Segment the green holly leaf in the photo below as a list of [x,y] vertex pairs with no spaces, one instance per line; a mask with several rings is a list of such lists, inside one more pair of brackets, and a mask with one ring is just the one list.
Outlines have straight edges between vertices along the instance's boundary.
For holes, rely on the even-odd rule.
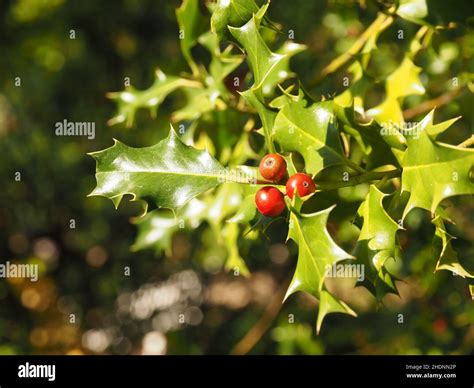
[[442,216],[438,214],[433,218],[432,222],[435,226],[435,235],[433,243],[435,250],[439,252],[439,256],[435,271],[446,270],[453,272],[453,273],[462,277],[474,278],[474,274],[469,273],[460,263],[456,252],[453,248],[451,242],[455,238],[446,231],[445,223]]
[[179,228],[177,219],[171,211],[155,210],[142,217],[138,218],[137,225],[138,229],[138,233],[134,243],[131,247],[132,252],[150,248],[154,250],[156,255],[159,255],[165,252],[167,256],[171,256],[172,238],[174,234]]
[[402,191],[410,192],[410,197],[404,212],[403,217],[411,210],[416,207],[428,210],[433,213],[443,199],[454,196],[474,194],[474,185],[470,177],[474,161],[474,150],[455,146],[439,142],[433,138],[448,126],[444,122],[433,126],[433,119],[434,111],[432,111],[416,126],[409,131],[406,136],[408,144],[402,162],[403,169],[402,174]]
[[247,54],[250,67],[254,77],[254,84],[252,88],[260,99],[264,95],[271,95],[277,85],[293,75],[289,69],[289,64],[290,58],[304,49],[304,46],[291,42],[286,43],[276,52],[272,52],[265,42],[259,31],[262,20],[268,7],[268,2],[244,25],[239,28],[233,27],[229,27],[230,32],[234,37],[243,47]]
[[390,274],[385,265],[389,259],[394,260],[398,254],[398,248],[396,242],[396,234],[400,226],[388,215],[383,206],[382,200],[387,196],[375,187],[375,185],[371,185],[369,192],[365,200],[359,208],[358,215],[362,220],[362,226],[357,245],[354,254],[360,262],[364,265],[365,271],[365,278],[358,283],[367,288],[377,299],[381,299],[387,293],[399,294],[395,284],[396,278]]
[[110,198],[117,208],[124,195],[129,194],[133,196],[133,200],[139,199],[145,201],[146,205],[154,205],[175,210],[183,206],[193,198],[202,193],[221,184],[226,173],[225,168],[206,151],[201,151],[185,145],[172,128],[168,137],[151,147],[139,148],[132,148],[116,140],[114,145],[107,149],[89,154],[97,161],[97,170],[96,174],[97,186],[90,195],[104,196]]
[[290,70],[290,61],[292,57],[306,49],[306,45],[299,44],[291,41],[286,41],[274,54],[282,56],[282,59],[276,63],[266,77],[261,86],[262,91],[264,96],[270,96],[274,94],[275,87],[280,84],[288,78],[295,77],[295,73]]
[[273,139],[280,144],[282,150],[286,152],[299,152],[305,160],[306,170],[314,174],[326,167],[339,164],[345,164],[347,161],[343,154],[337,123],[334,112],[333,101],[316,102],[312,104],[300,96],[296,98],[285,96],[283,105],[276,116],[273,128]]
[[211,18],[211,30],[218,35],[220,40],[230,37],[228,26],[239,27],[243,25],[252,17],[253,13],[258,12],[259,8],[254,0],[218,0]]
[[200,88],[203,86],[198,82],[183,78],[165,75],[161,70],[157,69],[155,73],[155,80],[152,86],[145,90],[138,90],[131,86],[126,87],[124,91],[108,93],[107,96],[118,104],[118,111],[116,115],[108,121],[109,126],[125,122],[128,128],[133,124],[136,111],[141,108],[145,108],[150,110],[152,117],[156,117],[157,110],[161,104],[169,94],[180,88],[186,87],[189,88]]
[[181,7],[176,10],[176,15],[180,30],[180,42],[182,54],[188,63],[192,71],[196,76],[199,73],[198,68],[191,54],[191,50],[197,43],[198,37],[205,31],[207,22],[206,18],[200,13],[199,6],[199,0],[183,0]]
[[355,317],[357,314],[344,302],[333,295],[324,288],[320,291],[319,308],[316,325],[317,333],[319,333],[322,326],[323,321],[326,316],[331,313],[342,313],[351,315]]
[[327,272],[332,266],[340,261],[353,258],[335,243],[327,231],[326,226],[329,214],[332,208],[328,208],[319,212],[310,214],[304,214],[291,212],[288,238],[294,241],[298,246],[298,260],[296,270],[285,297],[285,299],[290,295],[298,291],[303,291],[308,293],[319,299],[320,303],[319,312],[317,323],[317,331],[319,332],[323,319],[326,315],[332,312],[341,312],[353,315],[357,315],[344,302],[340,301],[326,290],[324,284]]

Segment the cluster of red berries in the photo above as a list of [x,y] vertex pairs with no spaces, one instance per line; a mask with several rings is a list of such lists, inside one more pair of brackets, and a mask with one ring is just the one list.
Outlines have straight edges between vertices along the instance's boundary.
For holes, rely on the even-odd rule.
[[[256,193],[255,200],[256,205],[261,214],[268,217],[275,217],[281,214],[286,207],[283,193],[276,188],[271,186],[265,186]],[[280,155],[271,153],[265,156],[260,163],[259,170],[263,178],[271,182],[277,183],[283,180],[287,175],[287,166],[284,158]],[[293,197],[296,190],[300,198],[315,192],[316,185],[310,176],[304,173],[296,173],[287,179],[286,188],[286,192],[291,200]]]

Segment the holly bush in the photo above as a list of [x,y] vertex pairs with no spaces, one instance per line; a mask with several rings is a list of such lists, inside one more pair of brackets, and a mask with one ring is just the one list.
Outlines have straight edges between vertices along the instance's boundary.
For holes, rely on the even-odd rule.
[[[154,117],[171,94],[177,94],[179,103],[171,114],[169,135],[156,144],[141,148],[133,148],[117,140],[112,147],[91,153],[97,164],[97,186],[90,195],[108,197],[117,208],[125,195],[140,203],[144,214],[134,219],[138,229],[134,250],[153,248],[157,253],[170,252],[172,237],[176,232],[197,233],[209,228],[214,243],[226,249],[225,262],[217,263],[237,276],[251,276],[252,263],[242,253],[260,241],[275,224],[287,229],[287,242],[292,241],[299,248],[296,268],[284,298],[302,290],[318,299],[317,332],[329,313],[358,314],[329,287],[329,278],[363,267],[363,276],[349,287],[363,286],[380,302],[387,293],[398,294],[397,282],[403,280],[397,272],[397,264],[404,256],[399,236],[414,209],[422,209],[432,222],[433,271],[447,270],[468,280],[474,278],[474,272],[459,261],[448,226],[453,222],[447,209],[453,206],[452,197],[474,195],[473,172],[474,154],[472,137],[458,144],[453,144],[450,129],[461,116],[438,121],[436,107],[444,101],[422,101],[430,81],[423,71],[422,55],[433,54],[441,35],[460,26],[431,18],[429,2],[414,0],[401,1],[397,4],[379,4],[378,16],[344,53],[334,59],[306,84],[291,67],[292,57],[305,54],[307,47],[297,42],[293,32],[268,16],[270,2],[259,5],[252,0],[221,0],[201,6],[198,0],[184,0],[177,12],[181,52],[190,69],[182,74],[166,74],[157,68],[154,82],[148,89],[140,90],[128,84],[123,90],[107,95],[117,103],[117,113],[109,121],[110,126],[122,123],[134,128],[137,111],[145,109]],[[405,50],[396,64],[381,74],[375,69],[382,54],[377,41],[399,19],[415,31],[408,39],[402,29],[395,32]],[[455,76],[445,80],[443,87],[451,94],[472,93],[474,86],[468,63],[460,63]],[[328,227],[328,220],[335,212],[339,223],[350,223],[352,234],[343,250]],[[265,179],[258,168],[261,159],[269,153],[281,156],[277,180]],[[331,92],[318,93],[318,84],[341,73],[340,85]],[[295,175],[306,177],[305,186],[315,185],[312,190],[300,190],[288,185]],[[382,97],[374,100],[374,91],[381,92]],[[452,47],[444,45],[447,57]],[[356,198],[347,206],[347,196]],[[472,281],[469,292],[474,295]]]

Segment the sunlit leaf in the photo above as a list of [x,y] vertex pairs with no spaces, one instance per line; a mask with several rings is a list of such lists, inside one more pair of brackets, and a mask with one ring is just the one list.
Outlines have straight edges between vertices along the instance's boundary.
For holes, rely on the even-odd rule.
[[349,107],[353,106],[355,111],[361,114],[365,114],[364,104],[365,94],[374,81],[370,79],[365,74],[361,64],[359,61],[354,61],[348,69],[348,70],[352,75],[350,86],[343,92],[334,98],[335,103],[343,107]]
[[462,277],[474,278],[474,274],[468,272],[460,263],[456,252],[453,248],[451,242],[455,238],[446,231],[445,223],[440,215],[436,215],[431,222],[435,225],[435,232],[434,247],[439,253],[439,257],[435,271],[446,270],[453,272],[453,273]]
[[262,90],[264,96],[268,96],[272,95],[276,86],[284,81],[289,78],[295,76],[295,73],[290,70],[290,61],[293,56],[305,50],[306,46],[290,41],[286,41],[275,53],[282,56],[282,60],[277,62],[275,66],[269,71],[267,76],[261,86]]
[[252,88],[259,97],[262,92],[265,96],[271,94],[278,83],[280,83],[292,75],[289,69],[289,61],[292,56],[302,51],[304,46],[291,42],[286,43],[276,52],[272,52],[265,42],[259,31],[262,20],[268,7],[267,3],[244,25],[240,28],[232,27],[228,27],[234,37],[243,47],[247,55],[251,70],[254,77],[254,84]]
[[118,107],[118,111],[116,115],[108,121],[109,126],[119,123],[125,123],[129,127],[133,124],[136,112],[141,108],[149,109],[154,118],[158,109],[161,104],[169,94],[180,88],[186,87],[189,88],[197,88],[202,87],[200,83],[187,79],[174,76],[168,76],[158,69],[155,74],[155,80],[152,86],[145,90],[138,90],[131,86],[126,87],[124,91],[108,93],[108,97],[116,101]]
[[441,201],[446,198],[458,195],[465,195],[474,194],[474,184],[470,177],[474,161],[474,150],[450,145],[436,141],[431,137],[439,132],[438,128],[447,128],[443,123],[434,126],[433,121],[434,110],[432,111],[415,127],[406,135],[408,146],[403,159],[402,190],[410,192],[410,197],[404,213],[404,217],[411,210],[416,207],[428,210],[434,213]]
[[198,69],[190,50],[196,45],[198,37],[205,31],[207,20],[200,12],[199,7],[199,0],[183,0],[181,7],[176,10],[176,15],[180,29],[179,34],[181,49],[182,54],[188,63],[194,74],[198,74]]
[[328,291],[324,287],[320,293],[319,308],[316,325],[316,330],[318,334],[321,329],[323,321],[326,316],[331,313],[341,313],[348,314],[354,316],[358,315],[344,302],[333,295]]
[[383,206],[382,200],[386,195],[377,189],[375,185],[371,185],[369,193],[364,201],[359,208],[358,215],[362,220],[362,226],[357,245],[354,254],[359,262],[361,262],[365,269],[365,278],[359,283],[368,289],[377,299],[381,299],[388,292],[398,294],[394,278],[385,267],[387,260],[395,260],[398,249],[396,239],[397,230],[400,229],[399,225],[388,215]]
[[117,141],[112,147],[91,154],[97,162],[97,170],[96,174],[97,186],[90,195],[104,196],[112,199],[117,207],[124,195],[131,194],[134,200],[142,200],[149,204],[164,208],[177,209],[185,205],[189,200],[206,191],[219,185],[225,175],[225,168],[206,151],[201,151],[185,145],[172,128],[168,137],[153,146],[144,148],[133,148]]
[[274,140],[279,143],[283,151],[292,152],[299,152],[305,160],[306,166],[306,170],[313,174],[325,167],[338,164],[344,164],[345,161],[339,136],[338,128],[332,101],[328,101],[312,103],[302,98],[295,99],[285,96],[284,104],[276,116],[273,128]]
[[213,32],[217,33],[220,39],[230,37],[228,26],[239,27],[246,23],[252,16],[252,14],[258,12],[258,6],[254,0],[218,0],[211,18],[211,28]]
[[425,0],[400,0],[399,6],[397,10],[397,14],[403,18],[416,23],[421,23],[421,19],[425,18],[428,14],[428,7]]
[[368,115],[375,118],[380,124],[388,126],[392,123],[399,126],[403,124],[404,120],[401,105],[403,98],[410,95],[421,95],[425,93],[425,89],[421,82],[419,75],[422,69],[415,65],[411,59],[407,56],[403,60],[401,64],[397,67],[395,71],[388,76],[385,82],[386,97],[381,104],[367,111]]
[[203,114],[211,111],[217,108],[217,104],[219,93],[206,88],[183,88],[182,91],[184,95],[185,105],[176,110],[172,114],[171,119],[173,122],[177,122],[195,120],[202,116]]
[[314,296],[320,300],[319,314],[317,324],[318,332],[324,317],[328,314],[334,312],[341,312],[353,315],[356,315],[344,302],[340,301],[325,289],[324,283],[328,269],[340,261],[353,258],[335,243],[325,227],[332,207],[319,212],[310,214],[298,214],[295,212],[291,212],[288,238],[294,241],[298,246],[298,260],[296,270],[287,292],[285,298],[298,291],[304,291]]

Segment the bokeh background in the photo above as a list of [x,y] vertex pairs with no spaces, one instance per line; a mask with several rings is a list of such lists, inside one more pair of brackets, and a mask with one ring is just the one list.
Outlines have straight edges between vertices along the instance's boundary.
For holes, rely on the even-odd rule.
[[[190,234],[176,233],[169,255],[151,250],[131,251],[138,229],[128,221],[139,213],[137,205],[124,201],[117,211],[108,199],[86,196],[95,187],[95,163],[86,153],[111,146],[113,137],[133,146],[150,146],[164,137],[169,125],[168,115],[179,101],[179,93],[166,100],[155,120],[146,112],[139,112],[134,129],[105,125],[116,109],[105,93],[122,89],[124,77],[129,77],[136,88],[150,86],[156,66],[173,75],[188,70],[180,53],[175,10],[180,1],[124,0],[86,1],[48,0],[1,1],[0,7],[0,261],[30,262],[40,265],[41,276],[37,284],[24,279],[0,279],[0,354],[316,354],[472,354],[474,346],[474,308],[465,280],[445,271],[433,274],[436,261],[432,245],[433,228],[425,211],[412,211],[400,236],[404,259],[395,268],[404,281],[399,283],[401,297],[388,296],[378,304],[365,289],[342,287],[339,292],[359,314],[359,318],[337,315],[328,316],[319,337],[315,334],[316,300],[304,294],[293,295],[282,307],[278,302],[296,265],[296,248],[285,244],[286,231],[284,223],[275,223],[268,231],[269,239],[246,240],[239,248],[254,276],[248,279],[223,272],[218,265],[226,254],[205,227]],[[308,45],[309,50],[295,58],[292,65],[308,86],[329,60],[346,51],[375,17],[380,5],[375,2],[295,1],[274,1],[269,10],[271,18],[295,33],[295,40]],[[474,72],[474,34],[467,0],[462,9],[449,9],[434,16],[464,23],[461,29],[441,31],[434,38],[433,46],[417,58],[428,94],[407,99],[407,109],[446,92],[446,83],[461,72]],[[396,67],[418,26],[398,19],[381,37],[373,67],[374,77],[382,79]],[[461,262],[469,269],[474,269],[474,203],[471,196],[450,200],[448,211],[457,224],[450,227]],[[463,115],[450,131],[448,141],[456,145],[474,132],[473,94],[466,90],[438,109],[437,120]],[[54,136],[54,123],[64,120],[96,122],[96,139]],[[337,212],[329,228],[338,243],[349,250],[356,237],[356,230],[349,222],[338,222]],[[343,70],[308,89],[317,96],[337,93],[345,74]],[[354,212],[366,192],[366,186],[340,192],[347,210]],[[408,38],[402,42],[393,38],[401,27]],[[382,89],[370,95],[372,106],[381,98]],[[15,181],[15,172],[21,172],[21,182]],[[21,86],[15,85],[15,77],[21,77]],[[130,276],[123,275],[126,267],[130,268]],[[75,30],[75,39],[70,39],[70,30]]]

